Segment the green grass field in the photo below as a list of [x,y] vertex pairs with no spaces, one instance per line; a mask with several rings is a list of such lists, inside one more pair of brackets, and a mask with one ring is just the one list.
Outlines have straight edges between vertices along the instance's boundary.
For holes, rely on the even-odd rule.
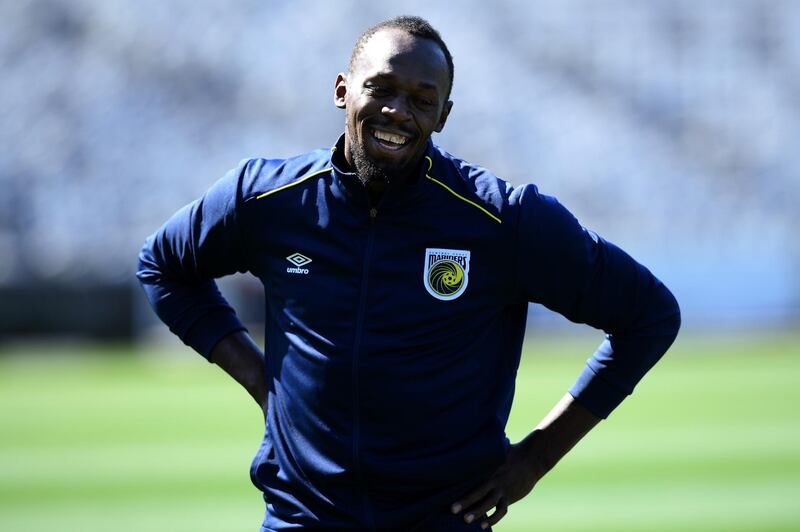
[[[180,347],[168,352],[108,346],[27,346],[0,348],[0,532],[45,531],[257,531],[263,513],[261,498],[249,482],[248,467],[261,438],[261,420],[256,405],[218,370]],[[635,394],[582,442],[525,500],[513,506],[497,531],[628,530],[800,530],[800,335],[779,334],[722,339],[685,335],[642,383]],[[600,337],[567,340],[552,338],[529,343],[518,380],[517,395],[509,430],[513,441],[530,429],[570,385]]]

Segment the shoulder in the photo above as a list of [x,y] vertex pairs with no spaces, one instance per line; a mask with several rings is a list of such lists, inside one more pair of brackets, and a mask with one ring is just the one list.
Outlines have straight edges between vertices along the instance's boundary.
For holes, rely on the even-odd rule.
[[321,175],[331,170],[330,159],[330,150],[319,149],[285,159],[250,158],[242,160],[236,168],[230,172],[236,173],[240,183],[240,197],[246,202],[255,199],[262,199],[305,182],[314,176]]
[[576,225],[577,221],[574,217],[555,197],[541,193],[535,184],[528,183],[515,186],[495,174],[487,168],[466,161],[452,155],[434,145],[428,163],[430,167],[426,177],[430,180],[445,185],[453,192],[472,202],[504,223],[532,225],[541,230],[552,224],[556,227]]
[[486,168],[466,161],[450,154],[444,150],[434,145],[427,159],[428,169],[425,176],[428,180],[435,183],[452,195],[468,203],[481,210],[491,218],[498,222],[505,222],[511,214],[513,186]]

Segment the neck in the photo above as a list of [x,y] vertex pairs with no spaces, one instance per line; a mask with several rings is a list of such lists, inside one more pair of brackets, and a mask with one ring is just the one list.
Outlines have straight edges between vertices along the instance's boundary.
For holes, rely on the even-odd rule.
[[355,174],[365,188],[371,205],[376,207],[387,190],[394,187],[414,184],[419,176],[421,165],[424,161],[424,157],[409,165],[406,171],[394,173],[387,171],[376,165],[369,159],[364,156],[359,158],[353,152],[346,136],[337,146],[338,150],[334,157],[343,171]]

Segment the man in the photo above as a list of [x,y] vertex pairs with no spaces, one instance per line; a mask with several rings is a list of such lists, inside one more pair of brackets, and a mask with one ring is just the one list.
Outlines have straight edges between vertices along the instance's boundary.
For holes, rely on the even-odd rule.
[[[262,407],[266,418],[265,437],[251,468],[252,482],[263,491],[268,508],[262,529],[445,531],[490,529],[598,420],[607,416],[669,347],[679,328],[679,311],[673,296],[651,273],[619,249],[585,229],[553,198],[539,194],[533,184],[515,188],[483,169],[455,158],[430,143],[431,134],[443,130],[452,106],[453,59],[438,33],[423,19],[402,16],[368,29],[355,44],[348,71],[337,76],[333,102],[346,113],[345,133],[332,150],[318,150],[285,160],[247,159],[214,185],[202,198],[179,211],[147,241],[140,255],[139,278],[158,315],[186,342],[241,383]],[[503,432],[511,407],[528,306],[531,301],[609,333],[572,388],[526,439],[511,445]],[[238,271],[252,273],[264,283],[267,309],[264,355],[216,289],[212,279]]]

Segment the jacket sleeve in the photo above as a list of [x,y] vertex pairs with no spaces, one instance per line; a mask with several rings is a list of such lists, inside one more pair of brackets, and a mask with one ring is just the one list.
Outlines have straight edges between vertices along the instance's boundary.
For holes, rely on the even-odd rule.
[[573,215],[554,198],[540,194],[534,185],[528,185],[514,192],[520,208],[518,229],[519,247],[518,279],[520,288],[528,301],[539,303],[575,322],[587,324],[607,332],[605,339],[587,363],[570,392],[575,399],[599,417],[605,418],[633,391],[634,387],[667,350],[676,337],[680,324],[680,311],[676,300],[669,290],[648,270],[615,245],[582,227]]
[[222,338],[233,332],[245,329],[232,308],[220,293],[213,279],[237,272],[243,272],[247,270],[241,232],[236,215],[240,200],[241,181],[248,164],[244,161],[216,183],[199,199],[179,210],[159,229],[147,239],[139,254],[137,276],[152,307],[163,322],[186,344],[208,359],[213,348]]

